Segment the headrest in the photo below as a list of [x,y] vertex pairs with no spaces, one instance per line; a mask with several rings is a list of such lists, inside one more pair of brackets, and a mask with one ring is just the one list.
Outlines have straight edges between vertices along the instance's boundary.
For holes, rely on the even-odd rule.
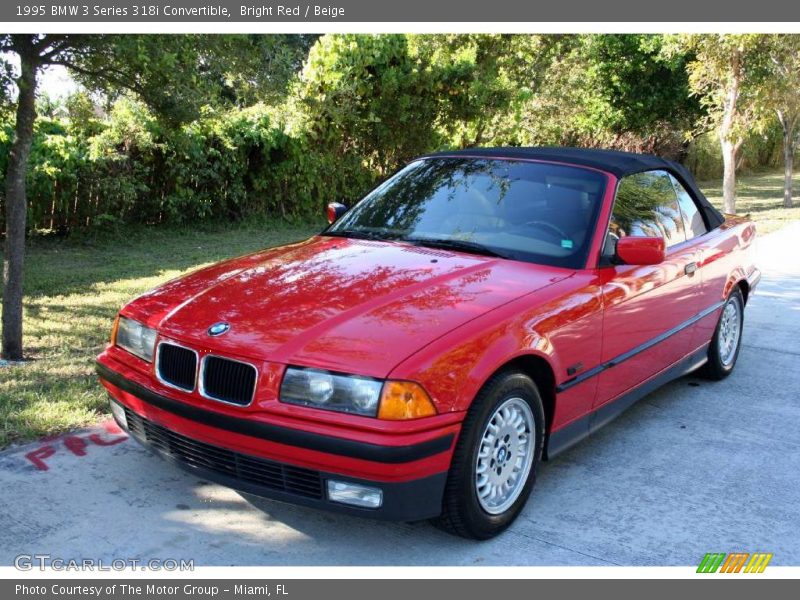
[[588,193],[583,191],[554,185],[550,185],[547,189],[547,198],[548,208],[554,209],[558,208],[562,210],[587,210],[589,203],[589,197]]

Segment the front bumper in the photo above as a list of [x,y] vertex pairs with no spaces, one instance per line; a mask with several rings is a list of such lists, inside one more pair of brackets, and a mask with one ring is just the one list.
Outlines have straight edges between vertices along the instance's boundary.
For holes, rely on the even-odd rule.
[[[229,417],[167,398],[125,377],[99,362],[97,369],[112,398],[125,411],[126,423],[117,422],[132,437],[158,455],[204,479],[251,494],[296,504],[369,518],[397,521],[413,521],[431,518],[440,514],[447,471],[403,481],[381,481],[290,464],[285,461],[212,443],[186,428],[179,431],[153,418],[158,411],[165,411],[206,427],[251,427],[245,433],[263,439],[268,436],[275,441],[318,452],[330,452],[342,456],[375,461],[396,467],[406,463],[449,452],[454,440],[452,434],[410,446],[381,446],[316,435],[241,419],[231,422]],[[327,496],[327,480],[348,482],[381,489],[383,498],[380,508],[363,508],[331,501]],[[122,400],[124,394],[132,396],[148,408],[155,407],[156,411],[146,410],[146,416]]]

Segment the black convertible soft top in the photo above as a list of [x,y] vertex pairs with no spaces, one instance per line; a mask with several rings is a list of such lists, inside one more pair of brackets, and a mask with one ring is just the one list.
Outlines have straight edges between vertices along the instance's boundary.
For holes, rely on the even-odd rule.
[[497,148],[480,148],[452,151],[446,151],[428,155],[422,158],[437,157],[465,157],[527,159],[567,163],[601,170],[611,173],[619,178],[624,176],[651,170],[665,170],[673,174],[695,198],[704,215],[708,229],[714,229],[724,222],[725,218],[708,200],[697,186],[692,176],[684,166],[676,162],[653,155],[632,153],[613,150],[576,148],[568,147],[499,147]]

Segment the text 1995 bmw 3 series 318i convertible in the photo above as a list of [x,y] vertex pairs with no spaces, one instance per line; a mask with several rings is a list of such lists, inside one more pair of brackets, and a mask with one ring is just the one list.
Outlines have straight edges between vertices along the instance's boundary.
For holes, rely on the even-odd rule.
[[395,520],[433,519],[440,527],[463,536],[485,540],[511,524],[529,498],[539,463],[582,439],[659,385],[698,368],[718,380],[733,370],[741,346],[744,308],[761,275],[751,257],[756,228],[743,218],[724,218],[706,200],[682,166],[653,156],[591,150],[510,148],[471,150],[426,156],[409,164],[350,209],[336,203],[327,206],[331,227],[309,240],[232,259],[194,272],[136,298],[120,311],[109,346],[98,358],[98,375],[110,394],[114,417],[126,431],[161,455],[212,480],[261,496],[358,515]]

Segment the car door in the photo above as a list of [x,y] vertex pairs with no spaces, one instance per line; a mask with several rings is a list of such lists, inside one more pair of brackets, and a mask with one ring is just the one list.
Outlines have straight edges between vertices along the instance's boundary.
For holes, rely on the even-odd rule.
[[[605,270],[602,291],[604,305],[602,363],[605,367],[599,377],[595,408],[614,400],[676,362],[689,352],[692,332],[691,320],[698,310],[698,295],[696,283],[697,253],[694,244],[687,241],[684,221],[670,176],[666,171],[650,171],[627,176],[619,181],[603,256],[608,265]],[[666,259],[662,264],[644,266],[613,264],[614,240],[627,235],[665,237]]]
[[[687,239],[697,250],[697,260],[698,268],[697,275],[698,313],[708,311],[720,302],[720,292],[724,287],[728,274],[728,266],[725,259],[729,252],[714,243],[713,235],[709,235],[709,228],[695,200],[678,179],[671,175],[672,182],[677,194],[679,206],[683,217]],[[697,349],[710,340],[717,323],[719,312],[713,311],[692,326],[691,350]]]

